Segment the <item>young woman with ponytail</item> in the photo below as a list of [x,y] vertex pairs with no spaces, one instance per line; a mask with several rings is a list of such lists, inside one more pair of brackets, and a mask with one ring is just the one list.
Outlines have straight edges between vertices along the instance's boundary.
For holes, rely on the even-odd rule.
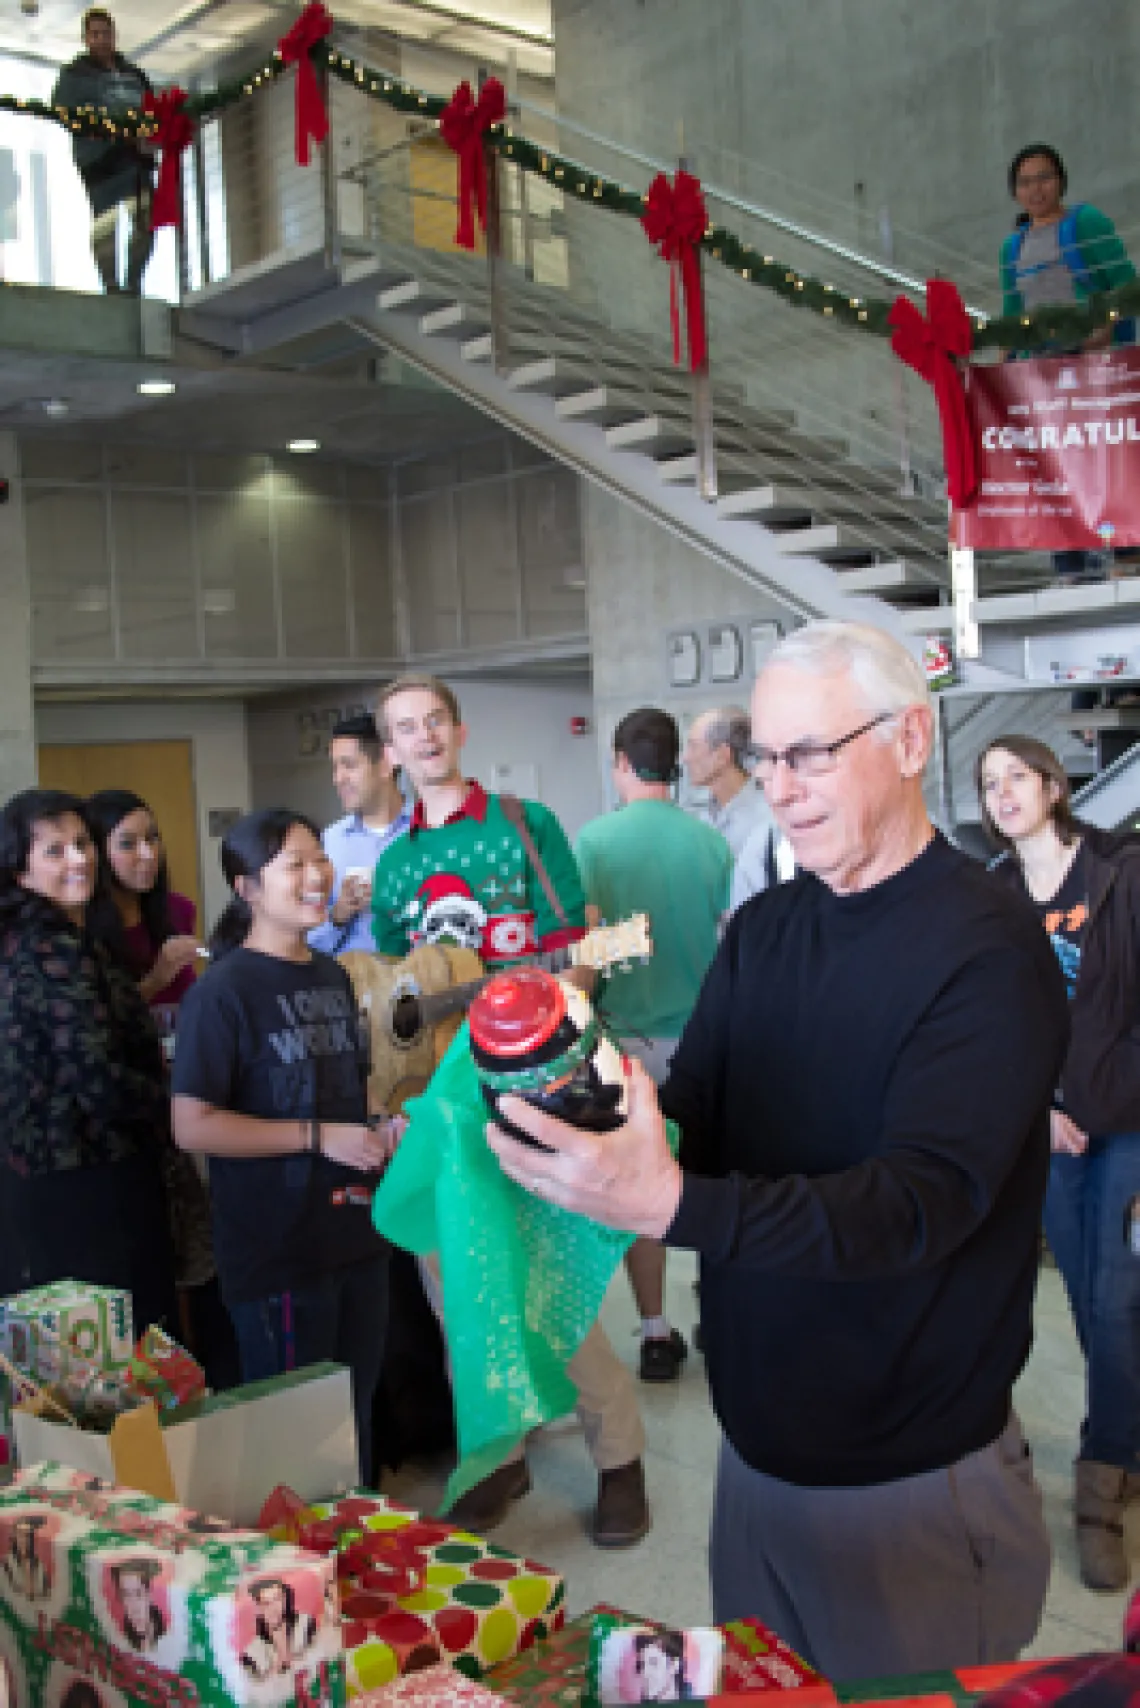
[[173,1079],[175,1139],[181,1148],[209,1157],[215,1244],[222,1294],[236,1329],[244,1379],[250,1382],[325,1359],[345,1363],[352,1372],[362,1475],[371,1476],[371,1406],[381,1366],[387,1307],[387,1249],[371,1225],[371,1195],[403,1127],[399,1120],[368,1124],[365,1063],[361,1059],[354,997],[347,974],[333,959],[311,949],[306,935],[326,917],[334,875],[315,827],[298,813],[282,809],[250,813],[229,831],[220,850],[223,870],[234,896],[211,937],[211,966],[181,1004]]

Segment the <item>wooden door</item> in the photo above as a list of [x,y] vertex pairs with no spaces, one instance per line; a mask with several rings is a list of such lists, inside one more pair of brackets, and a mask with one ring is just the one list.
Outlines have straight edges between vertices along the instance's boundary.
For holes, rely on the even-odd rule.
[[203,926],[196,806],[191,741],[143,741],[134,742],[56,745],[41,745],[38,749],[39,786],[60,789],[84,797],[106,788],[128,789],[147,802],[155,816],[165,843],[171,889],[192,898],[197,909],[199,931]]

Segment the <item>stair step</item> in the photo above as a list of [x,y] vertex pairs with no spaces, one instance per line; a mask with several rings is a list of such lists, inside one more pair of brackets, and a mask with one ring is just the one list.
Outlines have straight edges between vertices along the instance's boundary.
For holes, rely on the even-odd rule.
[[606,385],[596,385],[575,393],[571,393],[556,400],[555,409],[557,415],[564,419],[593,421],[606,427],[640,418],[644,413],[643,409],[623,398]]
[[380,309],[388,311],[398,309],[419,301],[426,295],[425,287],[418,278],[412,277],[393,285],[384,287],[377,295],[377,304]]
[[460,353],[464,360],[471,362],[489,361],[493,354],[493,341],[491,332],[488,330],[462,342],[460,346]]
[[447,333],[459,334],[473,330],[488,331],[486,316],[472,309],[463,302],[455,301],[427,313],[420,318],[420,331],[429,335]]
[[656,414],[643,414],[630,421],[606,429],[607,444],[616,449],[634,449],[648,451],[651,455],[654,450],[667,451],[671,448],[691,445],[691,433],[678,423]]
[[954,628],[954,607],[949,604],[934,606],[905,609],[900,612],[901,624],[906,631],[914,634],[937,633],[952,633]]
[[849,591],[864,593],[891,593],[907,588],[929,588],[937,586],[919,572],[914,565],[904,560],[894,560],[857,568],[837,570],[844,588]]
[[[1065,714],[1062,720],[1065,726],[1073,731],[1121,729],[1140,729],[1140,706],[1116,706]],[[1118,685],[1111,681],[1096,680],[1089,682],[1074,683],[1074,687],[1084,689],[1112,688]]]

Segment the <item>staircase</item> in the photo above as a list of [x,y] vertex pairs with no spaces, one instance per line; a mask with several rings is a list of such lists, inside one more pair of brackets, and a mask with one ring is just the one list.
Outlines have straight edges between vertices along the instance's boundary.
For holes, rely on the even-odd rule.
[[[374,108],[367,139],[344,146],[324,246],[280,251],[184,298],[180,331],[243,360],[279,360],[290,342],[334,323],[350,327],[363,346],[388,351],[634,506],[774,600],[793,618],[863,616],[906,638],[951,631],[953,624],[936,417],[928,389],[896,361],[885,344],[784,304],[706,259],[704,270],[711,373],[705,394],[686,368],[673,366],[668,323],[669,279],[636,223],[556,192],[499,159],[499,247],[494,261],[453,250],[455,159],[417,125],[390,115],[379,143]],[[1140,579],[1054,589],[1047,557],[979,559],[976,615],[983,655],[965,669],[970,688],[1018,687],[1027,675],[1025,639],[1140,620]],[[706,185],[710,216],[804,270],[824,271],[809,234],[774,233],[736,197],[724,206]],[[862,295],[893,295],[889,268],[848,252],[842,287]],[[617,159],[601,160],[594,136],[592,168],[618,178]],[[343,100],[337,123],[351,130]]]

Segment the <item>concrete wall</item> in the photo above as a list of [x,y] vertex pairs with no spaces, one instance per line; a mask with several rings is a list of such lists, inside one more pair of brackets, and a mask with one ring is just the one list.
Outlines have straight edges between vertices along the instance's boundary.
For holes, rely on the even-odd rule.
[[107,743],[146,740],[191,740],[198,824],[199,859],[207,924],[212,925],[228,899],[228,890],[221,873],[218,858],[220,838],[210,835],[209,814],[216,809],[250,810],[251,802],[245,707],[238,701],[157,700],[153,701],[64,703],[39,705],[34,718],[37,743]]
[[665,635],[671,628],[742,615],[791,624],[787,611],[650,519],[596,486],[583,482],[582,497],[599,766],[612,804],[609,764],[613,728],[623,715],[637,706],[651,704],[670,710],[684,728],[703,709],[726,703],[747,704],[753,678],[746,662],[744,678],[732,685],[676,690],[669,683]]
[[711,180],[718,149],[741,155],[769,205],[799,201],[821,222],[828,208],[838,233],[878,248],[880,209],[889,207],[903,261],[907,230],[993,264],[1001,237],[1012,221],[1004,171],[1022,144],[1044,137],[1060,149],[1069,166],[1073,198],[1096,201],[1124,224],[1140,221],[1140,163],[1125,142],[1124,125],[1140,70],[1140,32],[1131,0],[959,0],[915,5],[905,0],[705,0],[554,0],[560,109],[613,136],[675,153],[681,122],[686,146]]
[[27,565],[24,513],[20,486],[17,447],[14,435],[0,433],[0,477],[8,482],[8,503],[0,509],[0,802],[35,782],[35,761],[33,733],[30,646],[30,592]]
[[[538,797],[551,807],[571,836],[603,807],[603,795],[594,740],[570,735],[569,722],[573,716],[594,716],[590,681],[583,677],[545,681],[455,681],[469,733],[464,770],[490,788],[496,785],[496,766],[535,767]],[[376,683],[368,682],[343,689],[313,692],[250,706],[249,737],[253,804],[258,808],[287,803],[324,824],[340,816],[341,808],[331,785],[325,748],[328,735],[312,736],[324,714],[374,702]],[[528,771],[518,770],[503,786],[523,795],[533,792]]]

